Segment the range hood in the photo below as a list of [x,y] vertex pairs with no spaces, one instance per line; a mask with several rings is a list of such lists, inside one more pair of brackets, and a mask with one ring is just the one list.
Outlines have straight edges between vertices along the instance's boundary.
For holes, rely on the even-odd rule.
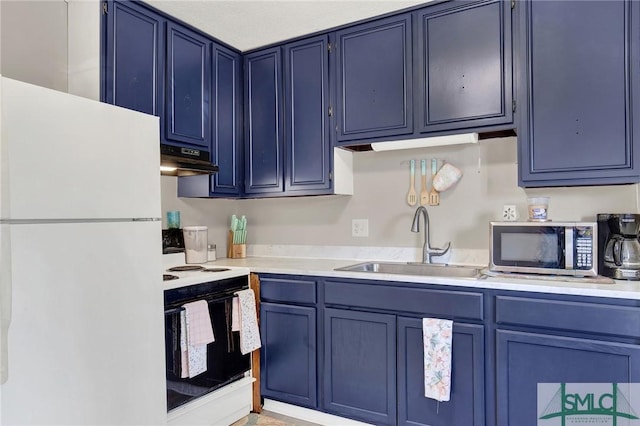
[[160,145],[161,160],[160,169],[162,175],[181,176],[190,176],[216,173],[219,169],[217,165],[212,165],[210,161],[210,153],[206,151],[163,144]]

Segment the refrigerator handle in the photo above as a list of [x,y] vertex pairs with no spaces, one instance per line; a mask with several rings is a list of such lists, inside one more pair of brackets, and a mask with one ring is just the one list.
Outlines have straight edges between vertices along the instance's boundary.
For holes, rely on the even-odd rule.
[[0,230],[0,270],[2,270],[2,274],[0,274],[0,384],[6,383],[8,377],[8,330],[11,319],[12,297],[12,282],[11,265],[9,233],[6,229]]

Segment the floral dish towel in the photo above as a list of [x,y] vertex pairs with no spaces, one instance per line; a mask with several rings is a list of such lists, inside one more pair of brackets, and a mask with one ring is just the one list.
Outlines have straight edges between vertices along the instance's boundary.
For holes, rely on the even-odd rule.
[[430,318],[423,318],[424,373],[425,397],[434,399],[440,402],[450,400],[451,380],[451,367],[452,333],[453,321]]

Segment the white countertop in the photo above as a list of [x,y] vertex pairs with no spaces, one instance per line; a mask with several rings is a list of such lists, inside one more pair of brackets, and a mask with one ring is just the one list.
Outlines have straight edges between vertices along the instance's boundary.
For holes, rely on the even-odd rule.
[[369,279],[396,282],[411,282],[474,288],[495,289],[573,295],[630,299],[640,300],[640,281],[616,281],[612,284],[593,283],[574,281],[569,278],[565,281],[557,281],[556,277],[533,279],[527,276],[513,278],[509,277],[458,278],[406,275],[360,272],[336,271],[334,269],[362,262],[362,260],[344,259],[325,259],[278,257],[248,257],[243,259],[219,259],[213,262],[207,262],[207,266],[238,268],[257,273],[286,274],[330,277],[335,278]]

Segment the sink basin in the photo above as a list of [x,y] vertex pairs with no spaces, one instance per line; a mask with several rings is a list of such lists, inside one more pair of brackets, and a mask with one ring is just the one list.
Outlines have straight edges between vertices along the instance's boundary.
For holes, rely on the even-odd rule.
[[365,272],[388,274],[415,275],[426,276],[445,277],[468,278],[473,278],[478,277],[481,269],[473,267],[438,264],[405,263],[383,262],[366,262],[334,269],[338,271]]

